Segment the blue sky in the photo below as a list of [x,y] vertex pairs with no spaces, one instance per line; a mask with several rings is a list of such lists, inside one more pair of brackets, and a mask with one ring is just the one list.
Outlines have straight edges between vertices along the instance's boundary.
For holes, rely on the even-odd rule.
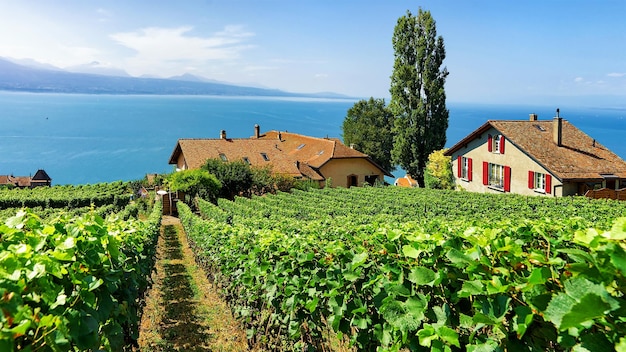
[[391,40],[397,19],[409,10],[415,15],[420,7],[430,11],[437,23],[438,34],[443,36],[447,53],[445,64],[450,72],[446,85],[448,101],[499,103],[535,103],[554,97],[607,96],[618,104],[626,105],[626,0],[583,1],[571,0],[490,1],[480,0],[417,1],[323,0],[218,0],[214,1],[80,0],[0,0],[0,57],[29,58],[64,68],[96,62],[98,66],[121,69],[134,76],[145,75],[167,77],[189,73],[212,79],[241,84],[252,84],[295,92],[320,92],[329,91],[360,97],[389,98],[389,78],[393,68],[393,51]]

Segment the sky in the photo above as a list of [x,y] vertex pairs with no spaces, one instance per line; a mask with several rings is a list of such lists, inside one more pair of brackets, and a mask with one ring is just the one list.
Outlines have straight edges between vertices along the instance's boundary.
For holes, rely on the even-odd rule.
[[335,92],[355,97],[388,99],[394,56],[392,37],[397,20],[409,11],[416,15],[419,8],[430,11],[436,22],[437,34],[443,37],[446,50],[444,65],[449,72],[445,87],[448,101],[491,103],[536,103],[564,97],[574,101],[587,97],[596,97],[607,104],[626,105],[626,0],[530,0],[526,1],[448,0],[407,1],[397,0],[187,0],[183,1],[149,0],[0,0],[0,57],[35,60],[62,68],[89,65],[122,70],[133,76],[170,77],[188,73],[220,81],[306,93]]

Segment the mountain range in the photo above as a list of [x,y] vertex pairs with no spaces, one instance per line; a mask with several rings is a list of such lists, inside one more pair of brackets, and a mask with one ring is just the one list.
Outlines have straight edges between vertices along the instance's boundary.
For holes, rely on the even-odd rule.
[[11,60],[0,57],[0,90],[42,93],[114,94],[180,95],[212,95],[245,96],[311,97],[318,98],[350,98],[347,96],[332,92],[316,93],[295,93],[262,87],[244,86],[212,80],[189,74],[168,78],[132,77],[122,70],[110,69],[103,67],[96,62],[90,64],[73,67],[66,70],[39,63],[33,60]]

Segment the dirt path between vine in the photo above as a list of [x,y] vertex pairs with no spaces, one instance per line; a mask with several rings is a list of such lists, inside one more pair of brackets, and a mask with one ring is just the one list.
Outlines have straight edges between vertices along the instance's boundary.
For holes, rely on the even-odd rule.
[[161,235],[158,241],[156,270],[153,274],[153,285],[147,295],[139,333],[139,351],[160,351],[248,351],[245,333],[238,322],[234,319],[227,305],[219,296],[215,288],[208,280],[202,268],[197,266],[180,222],[176,217],[164,216],[162,222]]

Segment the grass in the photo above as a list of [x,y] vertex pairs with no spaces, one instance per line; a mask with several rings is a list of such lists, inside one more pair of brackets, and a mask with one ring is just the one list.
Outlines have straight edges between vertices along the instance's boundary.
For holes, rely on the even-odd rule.
[[139,350],[143,352],[174,351],[247,351],[248,347],[245,332],[239,323],[233,317],[227,305],[219,296],[216,289],[208,280],[202,268],[197,266],[182,227],[176,218],[164,217],[158,245],[156,271],[153,276],[153,285],[147,296],[140,328],[139,341]]

